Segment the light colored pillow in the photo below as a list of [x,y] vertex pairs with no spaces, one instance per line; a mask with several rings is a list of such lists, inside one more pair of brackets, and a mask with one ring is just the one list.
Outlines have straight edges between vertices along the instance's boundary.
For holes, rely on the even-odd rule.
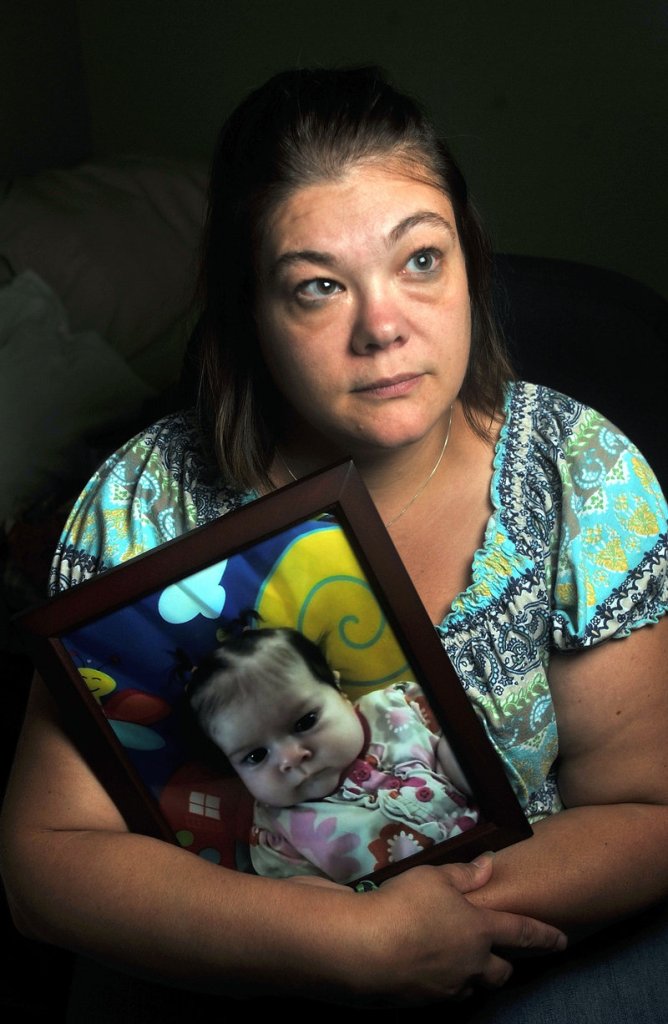
[[56,294],[33,271],[25,271],[0,290],[0,522],[7,525],[27,506],[50,491],[61,480],[70,478],[78,448],[85,434],[136,415],[152,392],[101,337],[93,331],[71,332],[63,305]]
[[[0,259],[7,259],[17,274],[30,268],[46,281],[63,301],[73,331],[94,330],[152,381],[161,386],[165,382],[151,375],[152,357],[141,358],[143,351],[153,348],[159,361],[161,348],[153,343],[168,335],[168,347],[185,341],[187,326],[184,317],[192,300],[204,216],[208,171],[202,163],[140,158],[129,156],[81,164],[71,169],[49,170],[13,181],[0,203]],[[159,366],[158,377],[165,371]]]

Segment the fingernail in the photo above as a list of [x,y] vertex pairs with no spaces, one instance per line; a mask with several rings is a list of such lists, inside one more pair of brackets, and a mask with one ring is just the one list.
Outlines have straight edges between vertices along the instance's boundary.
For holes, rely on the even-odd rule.
[[478,858],[474,859],[471,863],[477,866],[481,866],[481,858],[487,857],[492,858],[495,856],[495,851],[486,851],[478,856]]

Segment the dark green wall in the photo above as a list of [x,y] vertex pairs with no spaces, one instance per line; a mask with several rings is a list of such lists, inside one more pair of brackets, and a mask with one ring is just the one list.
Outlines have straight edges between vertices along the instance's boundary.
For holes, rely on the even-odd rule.
[[84,157],[90,150],[89,126],[78,33],[76,0],[0,0],[0,179],[33,172],[47,165],[67,165]]
[[668,5],[660,0],[618,0],[567,2],[456,0],[346,0],[322,4],[304,0],[78,0],[95,144],[101,153],[125,149],[208,155],[218,123],[244,93],[276,69],[295,64],[373,61],[384,64],[398,83],[423,99],[452,140],[499,249],[572,258],[624,271],[665,292],[667,286],[665,263],[668,74]]

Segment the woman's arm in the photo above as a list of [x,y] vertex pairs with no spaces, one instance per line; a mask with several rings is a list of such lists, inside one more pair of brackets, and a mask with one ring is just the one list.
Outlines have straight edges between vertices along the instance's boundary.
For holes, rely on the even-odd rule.
[[3,825],[3,874],[17,925],[32,937],[62,945],[143,976],[197,990],[259,995],[264,991],[296,991],[314,998],[347,1001],[378,996],[421,1002],[455,995],[469,988],[472,978],[491,986],[504,983],[510,971],[509,964],[491,953],[492,946],[555,949],[563,939],[556,930],[527,918],[472,907],[462,893],[488,881],[492,865],[484,857],[478,865],[418,868],[386,883],[378,892],[358,894],[344,887],[317,887],[249,876],[219,867],[167,843],[129,833],[117,810],[56,723],[54,712],[42,687],[35,686],[5,806]]
[[595,928],[668,896],[668,621],[666,617],[658,624],[640,628],[625,639],[612,640],[584,652],[560,655],[551,666],[550,683],[556,710],[560,744],[559,785],[566,810],[537,824],[533,838],[497,853],[492,881],[468,897],[474,905],[531,914],[558,924],[573,934]]

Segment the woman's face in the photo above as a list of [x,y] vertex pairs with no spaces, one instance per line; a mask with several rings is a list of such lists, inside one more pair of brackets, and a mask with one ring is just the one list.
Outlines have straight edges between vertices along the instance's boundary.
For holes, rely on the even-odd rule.
[[259,253],[259,282],[256,314],[262,353],[276,385],[294,412],[297,424],[315,444],[319,438],[347,453],[368,455],[378,450],[412,445],[436,430],[442,435],[444,416],[460,390],[467,367],[470,342],[470,310],[464,256],[459,243],[452,204],[438,188],[409,176],[408,167],[360,163],[340,179],[303,188],[284,201],[270,218]]

